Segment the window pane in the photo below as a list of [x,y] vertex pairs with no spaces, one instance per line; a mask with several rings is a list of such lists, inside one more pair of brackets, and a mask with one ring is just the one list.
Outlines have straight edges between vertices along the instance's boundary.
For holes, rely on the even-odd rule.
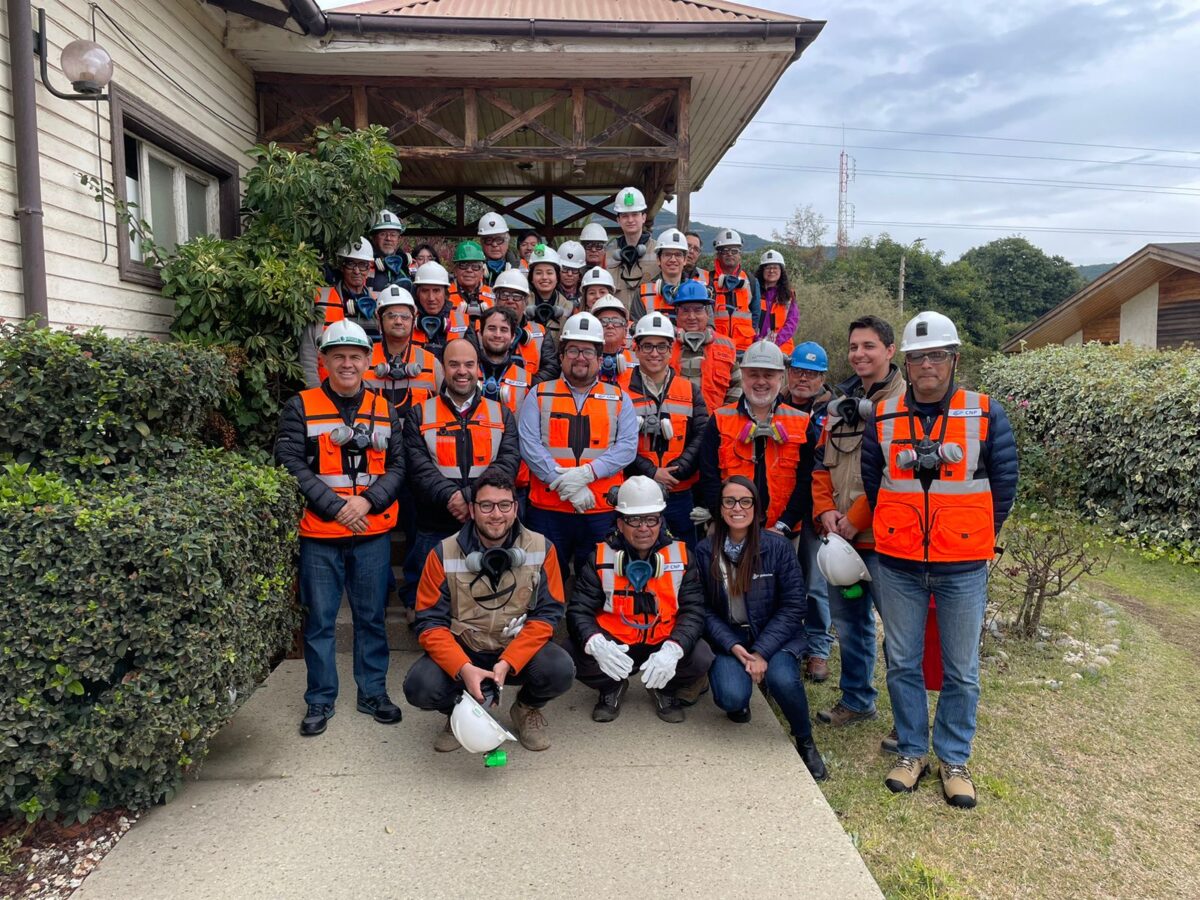
[[187,238],[191,239],[199,235],[209,233],[207,201],[208,195],[208,185],[188,175],[185,180],[187,219]]
[[149,219],[156,242],[169,251],[178,244],[178,231],[175,212],[173,185],[174,176],[173,168],[153,156],[149,156],[147,175],[150,211]]
[[[136,218],[145,218],[146,213],[143,208],[140,188],[139,161],[141,150],[139,143],[132,136],[124,135],[126,200],[135,208],[131,211]],[[132,234],[126,234],[129,241],[130,258],[135,261],[141,262],[143,258],[139,242]]]

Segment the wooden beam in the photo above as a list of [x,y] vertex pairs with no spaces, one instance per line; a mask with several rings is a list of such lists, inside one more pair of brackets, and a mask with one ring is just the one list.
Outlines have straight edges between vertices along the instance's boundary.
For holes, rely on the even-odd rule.
[[352,86],[352,93],[354,108],[354,127],[361,130],[367,128],[369,124],[368,105],[366,89],[364,85],[360,84],[356,84]]
[[582,85],[575,85],[571,87],[572,97],[573,130],[572,146],[578,149],[583,149],[586,145],[586,98],[585,91]]
[[478,143],[478,105],[476,88],[470,87],[463,89],[464,113],[464,136],[463,140],[465,147],[476,148]]
[[677,159],[677,151],[672,147],[603,147],[568,151],[560,147],[483,147],[476,149],[453,147],[437,147],[396,145],[398,158],[494,162],[503,160],[532,161],[550,160],[561,161],[567,156],[583,161],[630,162],[646,162],[669,161]]
[[432,115],[459,98],[457,93],[446,93],[440,95],[416,110],[412,110],[394,97],[386,94],[377,93],[378,97],[401,114],[403,118],[390,126],[388,136],[393,143],[399,136],[413,127],[420,127],[442,140],[451,148],[461,148],[465,145],[463,139],[449,131],[437,123],[429,120]]
[[677,144],[679,154],[675,174],[675,189],[677,201],[677,227],[681,230],[686,230],[690,224],[690,195],[691,187],[690,164],[690,84],[686,84],[679,89],[676,129]]
[[552,190],[547,190],[543,196],[543,230],[546,232],[545,237],[549,239],[556,235],[553,206],[554,194]]
[[323,104],[315,108],[303,108],[283,123],[278,123],[263,135],[263,141],[272,141],[287,134],[303,124],[308,123],[314,128],[324,124],[321,117],[329,108],[347,100],[351,97],[351,91],[342,91]]
[[[436,89],[462,89],[480,86],[479,78],[434,78],[419,76],[380,76],[337,73],[254,72],[254,78],[258,84],[292,86],[300,84],[349,87],[354,84],[376,87]],[[489,89],[570,90],[577,85],[587,89],[676,89],[687,81],[682,78],[490,78],[485,81]]]
[[571,144],[566,138],[536,120],[569,96],[566,92],[557,92],[528,110],[522,111],[492,90],[480,90],[479,96],[510,116],[510,121],[488,135],[481,143],[485,146],[490,146],[525,126],[560,147],[566,147]]
[[599,146],[630,126],[637,128],[661,145],[674,147],[676,139],[648,121],[645,117],[655,110],[676,98],[677,92],[673,90],[660,92],[635,110],[630,110],[598,91],[587,91],[588,98],[618,115],[618,119],[597,135],[588,140],[589,146]]
[[606,197],[596,201],[589,201],[578,197],[568,191],[556,190],[558,196],[582,208],[556,224],[562,227],[568,226],[577,220],[589,215],[596,214],[604,215],[615,221],[615,215],[607,208],[611,198]]

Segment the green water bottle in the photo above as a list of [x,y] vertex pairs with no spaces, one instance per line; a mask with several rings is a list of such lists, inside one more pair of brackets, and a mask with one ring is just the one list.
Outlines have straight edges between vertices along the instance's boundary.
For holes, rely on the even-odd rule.
[[507,754],[505,750],[497,748],[485,754],[484,759],[485,767],[502,767],[507,765]]

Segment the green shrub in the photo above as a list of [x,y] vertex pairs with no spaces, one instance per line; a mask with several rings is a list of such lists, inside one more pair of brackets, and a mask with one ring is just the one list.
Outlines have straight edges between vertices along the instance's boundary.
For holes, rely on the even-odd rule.
[[294,556],[300,499],[293,481],[279,469],[255,466],[235,454],[211,449],[187,454],[167,476],[140,473],[112,482],[70,482],[11,464],[0,476],[0,790],[0,814],[85,819],[95,809],[112,806],[144,807],[172,795],[184,772],[204,755],[208,742],[266,674],[270,658],[288,645],[298,618],[294,600]]
[[983,368],[984,389],[1004,403],[1013,424],[1021,454],[1023,494],[1039,502],[1080,511],[1115,532],[1149,547],[1168,548],[1181,557],[1200,560],[1200,406],[1200,352],[1193,350],[1161,351],[1090,344],[1080,347],[1055,347],[990,360]]
[[194,443],[208,415],[233,388],[234,380],[224,355],[189,344],[106,337],[99,329],[81,333],[54,331],[24,323],[1,323],[0,328],[0,461],[32,464],[35,469],[61,472],[73,476],[114,476],[131,469],[168,468],[190,443]]

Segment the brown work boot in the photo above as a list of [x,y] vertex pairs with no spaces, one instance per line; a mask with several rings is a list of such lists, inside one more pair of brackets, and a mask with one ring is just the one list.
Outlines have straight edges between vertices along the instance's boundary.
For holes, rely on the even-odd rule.
[[885,780],[885,786],[894,793],[903,792],[913,793],[917,788],[922,777],[928,774],[930,770],[926,757],[914,757],[901,755],[898,759]]
[[829,676],[828,662],[827,659],[814,656],[809,656],[805,665],[805,677],[809,680],[815,683],[822,683],[828,680]]
[[939,768],[939,775],[942,785],[942,790],[947,803],[958,808],[975,808],[977,800],[975,787],[967,766],[963,764],[948,764],[940,761]]
[[864,721],[872,720],[877,717],[877,710],[871,710],[862,712],[849,709],[839,701],[834,707],[828,710],[822,710],[817,713],[817,719],[824,724],[836,727],[842,727]]
[[524,706],[517,699],[510,710],[510,716],[517,731],[519,741],[523,747],[531,751],[541,751],[550,748],[550,742],[547,731],[547,724],[541,709]]
[[899,749],[898,734],[894,726],[886,737],[881,739],[880,746],[881,752],[892,754],[899,754]]
[[450,717],[448,716],[443,730],[439,732],[434,741],[434,750],[442,753],[456,751],[461,745],[453,733],[450,722]]
[[694,706],[700,696],[709,691],[709,680],[707,674],[689,684],[675,691],[675,698],[682,706],[687,707]]

